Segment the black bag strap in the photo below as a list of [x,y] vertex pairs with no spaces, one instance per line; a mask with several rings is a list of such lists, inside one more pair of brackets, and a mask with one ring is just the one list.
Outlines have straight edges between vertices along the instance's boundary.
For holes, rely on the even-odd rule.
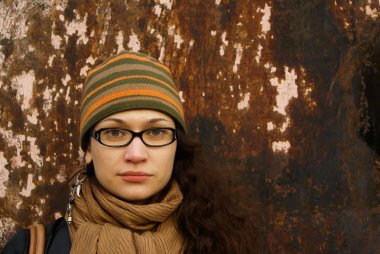
[[44,254],[45,244],[45,226],[42,224],[38,224],[34,225],[30,225],[29,228],[30,233],[30,237],[29,254]]

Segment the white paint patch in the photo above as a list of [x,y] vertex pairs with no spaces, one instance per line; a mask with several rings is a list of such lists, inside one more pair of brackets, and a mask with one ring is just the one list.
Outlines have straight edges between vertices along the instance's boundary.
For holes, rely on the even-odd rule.
[[290,147],[290,142],[288,141],[279,141],[277,142],[272,142],[272,148],[273,152],[283,152],[287,153]]
[[261,44],[259,44],[258,47],[257,51],[257,55],[256,55],[255,59],[257,63],[260,63],[261,56],[262,54],[261,53],[263,48]]
[[118,47],[117,52],[118,54],[119,52],[124,50],[123,41],[124,43],[124,36],[122,31],[119,31],[117,36],[116,39],[116,43]]
[[249,108],[250,94],[251,96],[250,92],[249,92],[245,94],[242,100],[238,103],[237,108],[240,110],[247,109]]
[[[370,5],[367,5],[365,8],[365,12],[367,16],[369,16],[373,19],[374,19],[378,18],[379,14],[379,11],[375,8],[372,9]],[[379,0],[379,4],[380,6],[380,2]],[[371,3],[371,1],[368,2]]]
[[267,130],[270,131],[274,129],[274,125],[273,122],[268,122],[267,125]]
[[6,168],[6,165],[8,165],[7,159],[4,157],[4,153],[2,152],[0,152],[0,198],[1,198],[5,197],[6,193],[6,188],[5,184],[8,180],[9,176],[9,172]]
[[167,9],[170,10],[172,9],[173,1],[174,0],[159,0],[159,3],[162,5],[166,6]]
[[49,66],[52,67],[52,64],[55,57],[56,56],[53,55],[49,56],[48,63]]
[[66,86],[67,86],[68,82],[69,80],[70,82],[70,75],[68,74],[66,74],[64,78],[61,80],[63,85]]
[[215,36],[216,35],[216,31],[214,30],[212,30],[211,33],[212,36]]
[[[76,19],[67,24],[67,21],[66,23],[66,27],[67,35],[71,36],[72,35],[77,34],[78,36],[78,41],[76,42],[83,42],[83,44],[87,44],[88,40],[89,40],[87,36],[86,37],[87,24],[86,26],[87,16],[87,12],[82,20],[81,20],[78,13],[77,15],[76,13]],[[66,36],[65,37],[67,42],[68,37]]]
[[52,108],[52,102],[53,94],[53,90],[46,87],[43,93],[44,104],[43,105],[43,109],[47,116],[48,116]]
[[234,47],[236,50],[236,55],[234,64],[233,68],[233,72],[236,73],[237,73],[238,69],[238,65],[240,64],[243,52],[243,51],[242,47],[240,43],[236,43],[234,46]]
[[285,132],[285,131],[288,127],[290,123],[290,118],[288,117],[286,117],[286,120],[282,125],[280,129],[280,130],[282,133]]
[[168,27],[168,35],[170,36],[174,36],[176,27],[175,25],[172,25]]
[[52,32],[51,37],[51,42],[55,50],[56,49],[60,49],[60,48],[62,44],[62,38],[59,36],[54,34],[54,32]]
[[30,143],[30,149],[29,153],[32,160],[38,167],[41,167],[43,163],[43,160],[40,155],[40,151],[38,147],[35,142],[36,142],[36,138],[32,137],[27,137],[27,141],[31,142]]
[[26,24],[28,16],[24,14],[28,12],[28,1],[17,1],[17,5],[15,0],[10,2],[14,2],[11,8],[4,4],[4,1],[0,1],[0,33],[2,37],[8,39],[12,38],[12,40],[25,38],[27,35],[28,27]]
[[[112,16],[111,15],[112,12],[110,6],[110,2],[108,2],[105,12],[106,13],[104,19],[104,28],[101,34],[101,39],[100,37],[99,43],[100,45],[104,45],[106,38],[107,31],[109,31],[109,21],[110,21]],[[98,9],[97,10],[98,12]]]
[[19,201],[16,205],[16,209],[20,209],[21,205],[23,204],[23,200],[19,200]]
[[190,49],[191,48],[192,48],[194,44],[194,40],[192,38],[189,42]]
[[285,78],[286,79],[278,81],[280,80],[278,78],[274,78],[270,79],[270,81],[271,85],[277,87],[277,90],[278,94],[276,97],[276,106],[274,106],[274,111],[276,111],[280,113],[281,114],[286,115],[286,111],[285,110],[289,102],[292,98],[297,98],[298,96],[296,81],[297,77],[294,70],[289,71],[289,67],[285,66]]
[[37,125],[38,120],[38,116],[39,114],[37,110],[37,109],[34,108],[31,115],[27,115],[27,120],[31,123],[35,125],[36,123]]
[[174,42],[176,45],[177,49],[180,49],[180,47],[184,40],[183,40],[179,34],[175,34],[174,37]]
[[56,176],[57,181],[60,183],[62,183],[66,181],[66,175],[64,170],[63,169],[65,168],[61,168]]
[[67,104],[70,104],[71,100],[70,91],[71,87],[68,87],[68,89],[66,91],[65,99]]
[[[83,76],[87,76],[88,71],[91,69],[88,65],[86,65],[82,67],[80,71],[80,75]],[[95,64],[95,60],[91,55],[86,59],[86,63],[93,65]]]
[[43,215],[43,211],[38,207],[35,207],[35,210],[38,216],[42,216]]
[[223,44],[220,47],[220,48],[219,52],[221,56],[223,56],[225,52],[225,48],[228,46],[229,42],[230,41],[226,40],[226,30],[222,35],[221,37],[222,41]]
[[25,135],[18,135],[14,136],[13,132],[0,128],[0,134],[6,141],[8,145],[8,147],[12,147],[12,146],[16,147],[16,156],[13,156],[9,161],[11,162],[11,166],[12,168],[16,168],[23,167],[25,164],[24,160],[23,162],[20,153],[22,149],[22,142],[25,141]]
[[127,46],[128,46],[130,50],[137,52],[140,51],[140,42],[136,34],[135,34],[133,30],[132,29],[132,33],[129,37],[129,41]]
[[162,9],[160,5],[155,5],[153,8],[153,10],[156,16],[159,17],[161,16]]
[[[2,64],[3,63],[5,59],[5,56],[2,52],[3,48],[0,44],[0,64]],[[1,89],[3,83],[1,80],[0,83],[0,87]]]
[[31,192],[34,188],[35,190],[36,185],[33,182],[33,176],[32,174],[28,174],[27,185],[26,187],[22,189],[22,190],[19,194],[25,197],[29,197],[31,194]]
[[264,9],[260,9],[260,12],[264,14],[260,23],[262,27],[262,32],[265,38],[265,34],[269,31],[270,31],[270,22],[269,22],[271,14],[271,7],[267,4],[266,3]]
[[181,102],[184,103],[185,101],[185,99],[183,97],[183,91],[179,91],[179,94]]
[[94,65],[95,64],[95,60],[91,55],[86,59],[86,63],[88,63]]
[[160,55],[158,59],[161,63],[163,63],[165,56],[165,47],[162,46],[160,51]]
[[16,224],[14,220],[11,218],[7,217],[3,218],[5,217],[1,218],[0,219],[0,239],[5,239],[11,236],[12,232],[16,231],[15,230]]
[[33,70],[32,70],[27,73],[24,71],[18,76],[13,77],[11,82],[12,86],[12,88],[16,90],[17,91],[16,96],[17,101],[22,101],[21,105],[21,109],[24,110],[29,108],[30,106],[29,105],[30,101],[33,96],[33,86],[35,82],[35,74]]
[[222,0],[215,0],[215,4],[218,5],[220,5],[221,1]]

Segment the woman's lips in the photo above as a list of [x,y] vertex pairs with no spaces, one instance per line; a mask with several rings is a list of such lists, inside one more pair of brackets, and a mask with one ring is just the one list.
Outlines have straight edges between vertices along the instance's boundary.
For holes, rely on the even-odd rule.
[[119,175],[123,180],[129,182],[134,183],[138,183],[143,182],[148,179],[151,175],[147,173],[143,172],[128,171],[120,174]]

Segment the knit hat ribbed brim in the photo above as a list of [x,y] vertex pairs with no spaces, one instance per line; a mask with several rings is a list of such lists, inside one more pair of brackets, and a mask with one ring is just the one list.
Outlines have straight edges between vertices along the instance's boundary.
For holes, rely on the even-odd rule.
[[159,111],[168,115],[174,119],[185,132],[186,127],[183,109],[177,89],[173,81],[172,75],[169,68],[148,55],[135,52],[123,51],[118,54],[107,59],[101,64],[89,72],[85,85],[82,97],[81,111],[80,134],[81,147],[85,150],[85,143],[86,133],[98,122],[104,118],[115,113],[127,110],[140,109],[150,109]]

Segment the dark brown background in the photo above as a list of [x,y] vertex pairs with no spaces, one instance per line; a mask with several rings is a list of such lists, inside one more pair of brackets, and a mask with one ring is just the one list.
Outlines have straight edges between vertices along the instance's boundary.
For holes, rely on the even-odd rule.
[[216,159],[239,176],[236,192],[242,186],[248,187],[251,193],[251,201],[263,217],[267,232],[264,237],[271,253],[377,253],[380,248],[380,159],[380,81],[379,1],[295,1],[265,0],[249,1],[207,0],[203,1],[135,0],[91,1],[55,0],[14,1],[2,0],[0,6],[0,247],[18,227],[34,222],[51,220],[65,209],[67,194],[66,179],[79,166],[80,158],[78,142],[78,117],[80,96],[86,73],[97,61],[124,48],[148,53],[170,66],[181,91],[188,122],[192,133],[214,152]]

